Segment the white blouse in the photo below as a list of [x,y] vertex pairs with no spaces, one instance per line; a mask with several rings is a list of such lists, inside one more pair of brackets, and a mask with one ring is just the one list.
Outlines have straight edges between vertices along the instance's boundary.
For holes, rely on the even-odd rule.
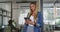
[[[31,21],[34,22],[34,16],[31,15],[30,18]],[[31,24],[29,24],[29,26],[34,26]]]

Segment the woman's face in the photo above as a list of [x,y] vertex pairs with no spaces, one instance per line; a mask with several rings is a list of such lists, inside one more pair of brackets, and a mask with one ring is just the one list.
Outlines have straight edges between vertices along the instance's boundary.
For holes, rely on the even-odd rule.
[[31,4],[30,7],[31,11],[34,12],[36,8],[36,5],[35,4]]

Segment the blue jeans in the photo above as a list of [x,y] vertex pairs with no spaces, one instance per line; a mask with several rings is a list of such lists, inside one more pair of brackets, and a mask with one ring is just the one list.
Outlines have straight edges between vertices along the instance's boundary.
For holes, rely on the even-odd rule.
[[25,32],[34,32],[34,26],[30,26],[30,24],[27,28],[27,31]]

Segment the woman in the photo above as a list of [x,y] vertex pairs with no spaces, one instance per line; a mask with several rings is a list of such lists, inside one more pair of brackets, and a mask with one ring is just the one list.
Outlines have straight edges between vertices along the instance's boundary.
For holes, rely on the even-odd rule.
[[[25,24],[23,32],[40,32],[40,28],[42,24],[42,21],[41,20],[42,20],[41,16],[40,17],[41,13],[39,11],[38,13],[36,2],[31,2],[30,5],[30,13],[28,13],[28,15],[26,19],[25,20]],[[39,22],[41,21],[41,23]],[[41,19],[40,19],[40,18],[41,18]]]

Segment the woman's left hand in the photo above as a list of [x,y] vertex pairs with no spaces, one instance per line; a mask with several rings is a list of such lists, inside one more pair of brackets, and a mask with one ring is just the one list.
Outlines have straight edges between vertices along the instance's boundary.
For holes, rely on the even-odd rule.
[[28,24],[36,25],[35,24],[35,23],[30,20],[29,19]]

